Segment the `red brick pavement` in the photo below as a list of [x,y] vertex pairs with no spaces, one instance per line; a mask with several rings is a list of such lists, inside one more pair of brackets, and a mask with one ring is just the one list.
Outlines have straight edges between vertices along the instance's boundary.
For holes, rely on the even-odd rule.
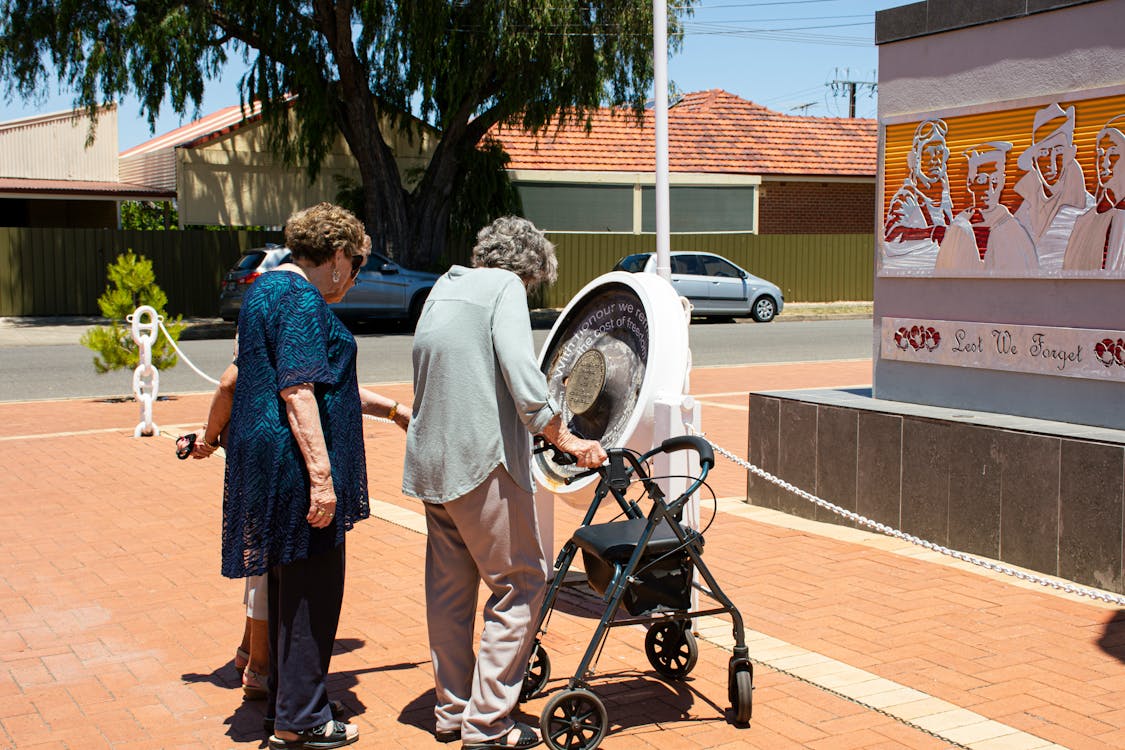
[[[95,748],[262,747],[261,703],[243,702],[231,656],[241,632],[241,584],[218,576],[222,461],[177,461],[167,438],[132,439],[137,406],[75,400],[0,404],[0,748]],[[1107,606],[1066,598],[835,537],[722,513],[707,535],[706,560],[744,614],[748,628],[925,693],[1025,733],[1070,748],[1125,747],[1125,628],[1122,614]],[[955,746],[904,721],[762,664],[756,666],[754,719],[747,729],[726,721],[726,651],[702,640],[697,668],[683,683],[663,682],[648,667],[639,630],[613,630],[592,687],[606,700],[611,726],[604,748],[938,748]],[[430,738],[432,687],[424,627],[421,533],[374,517],[349,535],[348,589],[330,687],[361,727],[360,747],[437,747]],[[748,390],[861,384],[870,379],[870,362],[701,369],[691,377],[710,439],[743,455],[745,451]],[[568,597],[554,617],[544,642],[553,660],[552,691],[565,684],[593,632],[588,605]],[[366,424],[370,491],[374,499],[417,512],[417,504],[398,493],[403,437],[387,424]],[[193,394],[156,404],[155,417],[162,427],[176,433],[197,426],[209,399]],[[739,468],[721,461],[712,482],[721,497],[745,494],[745,477]],[[556,505],[556,541],[561,542],[577,522],[581,498],[568,496]],[[391,384],[376,389],[408,401],[409,384]],[[540,697],[525,707],[536,718],[546,699]],[[1034,743],[980,747],[1035,747]]]

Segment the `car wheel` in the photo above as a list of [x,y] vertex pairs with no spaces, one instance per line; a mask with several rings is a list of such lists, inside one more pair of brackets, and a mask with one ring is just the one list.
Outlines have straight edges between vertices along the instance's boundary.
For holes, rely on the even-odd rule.
[[428,296],[428,290],[415,295],[411,301],[408,314],[408,324],[410,331],[414,330],[421,315],[425,303]]
[[758,322],[764,323],[772,321],[776,314],[776,305],[772,298],[767,296],[763,296],[755,300],[751,312],[753,319]]

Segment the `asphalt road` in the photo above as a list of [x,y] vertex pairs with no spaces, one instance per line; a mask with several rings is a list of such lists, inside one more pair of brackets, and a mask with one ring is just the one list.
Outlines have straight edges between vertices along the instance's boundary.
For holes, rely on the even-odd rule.
[[[872,323],[870,319],[832,319],[809,321],[787,321],[782,319],[770,324],[693,322],[689,332],[694,365],[705,366],[869,358],[872,350]],[[78,344],[76,335],[55,337],[68,343],[33,345],[0,341],[0,402],[63,398],[109,398],[131,396],[131,373],[122,371],[98,375],[93,368],[93,353]],[[410,381],[412,336],[392,326],[363,326],[354,328],[359,348],[358,374],[361,384]],[[204,373],[216,379],[231,359],[234,326],[225,325],[198,332],[206,337],[180,341],[180,346],[189,359]],[[212,390],[213,386],[182,361],[174,368],[160,373],[159,395],[169,396]],[[550,332],[547,326],[534,330],[535,346],[540,349]]]

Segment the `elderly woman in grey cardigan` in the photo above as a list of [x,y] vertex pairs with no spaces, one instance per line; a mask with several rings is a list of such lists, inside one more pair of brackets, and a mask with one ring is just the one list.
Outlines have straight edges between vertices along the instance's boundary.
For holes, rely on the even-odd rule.
[[[558,277],[553,245],[528,220],[504,216],[479,232],[472,256],[474,268],[454,266],[434,285],[417,326],[413,351],[415,401],[404,465],[403,492],[424,501],[427,522],[426,591],[428,628],[436,688],[436,737],[442,742],[462,741],[468,750],[532,747],[541,741],[537,731],[510,718],[518,702],[526,660],[534,637],[529,626],[541,603],[548,570],[536,516],[531,471],[531,435],[542,434],[561,449],[576,456],[581,467],[596,467],[607,457],[599,442],[577,438],[568,431],[535,358],[526,291]],[[477,654],[474,659],[474,621],[479,583],[483,580],[490,592]]]

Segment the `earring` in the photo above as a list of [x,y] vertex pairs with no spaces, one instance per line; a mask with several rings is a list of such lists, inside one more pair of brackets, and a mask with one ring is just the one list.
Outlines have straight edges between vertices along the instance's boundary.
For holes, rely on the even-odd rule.
[[332,279],[333,283],[338,283],[340,279],[339,269],[335,266],[333,269]]

